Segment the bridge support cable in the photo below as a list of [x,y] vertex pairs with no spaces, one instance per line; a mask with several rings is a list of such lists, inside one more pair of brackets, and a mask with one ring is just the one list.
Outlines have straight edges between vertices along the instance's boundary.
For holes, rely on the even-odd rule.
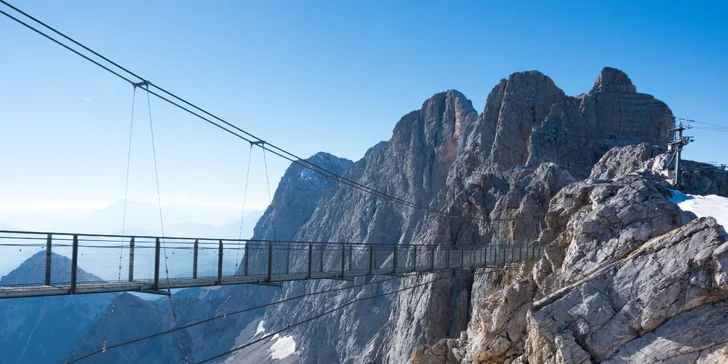
[[[451,279],[456,278],[454,274],[452,276],[440,277],[434,278],[421,283],[416,284],[390,291],[365,297],[358,297],[319,314],[308,318],[285,327],[281,329],[263,336],[259,338],[212,357],[202,360],[198,364],[206,363],[224,357],[228,355],[279,335],[283,332],[315,320],[329,315],[353,305],[358,302],[379,298],[403,292],[431,284],[444,279]],[[475,270],[457,278],[463,279],[476,274]],[[408,276],[403,276],[399,278],[404,278]],[[413,276],[419,275],[415,273]]]
[[[2,14],[52,41],[133,85],[145,84],[147,93],[155,96],[231,134],[257,146],[263,148],[276,155],[302,167],[308,169],[325,177],[372,195],[412,208],[419,209],[429,213],[447,217],[472,221],[482,221],[489,222],[484,218],[454,215],[445,211],[423,205],[394,196],[365,185],[337,174],[321,166],[306,160],[282,148],[266,142],[252,134],[176,95],[132,72],[79,42],[15,7],[4,0],[0,0],[1,3],[39,24],[47,29],[111,65],[106,66],[77,50],[15,17],[0,9]],[[150,91],[149,86],[153,87],[160,92]],[[142,82],[135,82],[130,78],[136,78]],[[116,67],[119,72],[113,70],[109,67]],[[126,72],[126,76],[121,74]],[[268,145],[266,149],[264,143]]]
[[[247,199],[247,195],[249,180],[250,169],[252,158],[252,150],[253,146],[251,143],[249,150],[249,155],[246,172],[245,183],[243,198],[241,217],[238,240],[243,240],[243,231],[246,203]],[[238,264],[240,257],[240,245],[238,245],[235,269],[237,274]]]
[[[236,248],[235,269],[232,276],[238,275],[238,272],[240,260],[241,243],[243,240],[243,229],[249,181],[250,168],[252,159],[253,145],[250,144],[247,166],[245,176],[245,182],[241,215],[238,240]],[[233,287],[228,287],[228,295],[227,299],[223,304],[223,314],[226,315],[229,303],[232,299]],[[244,257],[245,261],[244,268],[244,275],[247,275],[248,250],[248,241],[245,241]],[[220,261],[218,269],[221,275],[222,261]],[[221,240],[220,250],[222,250],[222,242]]]
[[[174,326],[179,326],[179,320],[175,309],[170,286],[169,267],[168,263],[167,244],[165,237],[163,216],[159,178],[158,167],[154,134],[154,130],[149,91],[149,81],[144,81],[139,83],[134,84],[134,88],[141,87],[145,87],[146,91],[150,131],[156,187],[160,222],[161,236],[161,240],[164,257],[165,272],[165,276],[167,284],[167,296],[169,301],[171,314],[173,318]],[[184,354],[185,361],[190,362],[185,349],[185,345],[181,342],[179,334],[177,334],[176,344],[182,346],[180,351]],[[157,278],[159,271],[159,266],[155,267]],[[157,251],[159,248],[159,240],[157,240]],[[158,251],[155,258],[159,259],[159,253]]]
[[[256,306],[219,315],[203,320],[181,326],[178,326],[171,329],[125,342],[108,346],[106,350],[110,350],[144,341],[179,331],[184,330],[220,319],[224,319],[228,316],[240,314],[301,299],[307,297],[315,296],[368,286],[425,274],[434,274],[431,272],[420,272],[420,273],[387,278],[379,280],[321,291],[303,294]],[[101,349],[71,360],[67,363],[75,363],[104,352]]]
[[[269,199],[269,206],[273,212],[271,189],[270,185],[268,169],[267,165],[265,141],[260,141],[251,143],[251,145],[259,145],[262,150],[264,165],[266,179],[267,191]],[[271,261],[272,257],[273,242],[268,243],[269,252],[268,259],[269,259],[268,266],[268,282],[272,281],[271,280],[272,268],[273,265]],[[272,240],[275,241],[276,239],[276,227],[273,221],[271,226],[272,236]],[[280,259],[276,259],[277,263],[277,272],[280,272]],[[287,268],[289,263],[288,261],[290,256],[286,255],[286,266]]]
[[[132,96],[132,101],[130,122],[128,144],[126,169],[122,217],[121,236],[119,240],[119,263],[118,268],[117,281],[121,282],[121,276],[123,260],[123,254],[125,227],[128,201],[129,178],[130,174],[130,167],[132,144],[135,110],[136,88],[134,86]],[[133,246],[133,238],[130,239],[130,250],[129,257],[130,261],[129,266],[129,280],[133,281],[133,261],[134,257]],[[115,293],[110,308],[110,312],[113,316],[116,310],[115,304],[119,295]],[[103,338],[102,350],[105,351],[108,343],[109,333],[107,328]]]

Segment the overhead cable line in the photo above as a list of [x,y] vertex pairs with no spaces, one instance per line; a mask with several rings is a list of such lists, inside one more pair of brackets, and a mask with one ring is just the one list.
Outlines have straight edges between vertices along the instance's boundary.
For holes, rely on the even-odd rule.
[[[316,292],[303,294],[260,305],[223,314],[182,326],[177,327],[157,333],[120,343],[108,346],[104,349],[106,351],[136,343],[182,330],[186,329],[217,320],[227,318],[227,317],[268,307],[308,297],[368,286],[425,274],[432,274],[432,272],[419,272],[419,273],[388,278],[370,282],[332,289]],[[77,358],[70,361],[67,363],[74,363],[105,351],[100,349]]]
[[[141,81],[136,83],[121,74],[116,72],[32,26],[1,10],[0,13],[10,18],[63,47],[135,86],[142,84],[150,86],[188,106],[184,106],[147,88],[147,92],[235,136],[261,148],[268,146],[268,151],[298,165],[315,172],[327,178],[360,190],[367,193],[413,208],[436,214],[458,219],[488,221],[484,219],[454,215],[410,201],[390,195],[337,174],[327,169],[300,157],[284,149],[269,143],[182,98],[149,81],[97,52],[10,4],[4,0],[0,0],[0,2],[62,37]],[[226,125],[221,125],[198,113],[202,113]],[[189,109],[196,109],[198,112]]]
[[[450,279],[455,277],[438,277],[425,282],[391,291],[365,297],[361,298],[358,297],[345,303],[335,307],[317,315],[290,325],[255,340],[236,347],[217,355],[198,362],[200,364],[209,362],[213,360],[218,359],[245,348],[276,336],[283,332],[304,324],[326,316],[341,310],[358,302],[369,300],[403,292],[427,285],[443,279]],[[461,276],[461,278],[475,274],[475,270],[465,276]]]
[[701,121],[696,120],[692,119],[680,118],[676,118],[676,120],[679,120],[694,123],[700,124],[707,125],[724,129],[728,129],[728,126],[724,125],[715,124]]

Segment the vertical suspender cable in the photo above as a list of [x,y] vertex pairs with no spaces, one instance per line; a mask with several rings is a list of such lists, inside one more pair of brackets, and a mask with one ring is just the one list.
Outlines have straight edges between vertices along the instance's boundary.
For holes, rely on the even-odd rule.
[[[252,157],[252,150],[253,146],[251,143],[249,151],[249,157],[247,167],[245,183],[243,200],[241,218],[240,226],[239,231],[239,235],[238,239],[241,240],[243,239],[242,235],[243,231],[244,219],[245,210],[247,197],[247,193],[249,181],[249,176]],[[236,261],[236,272],[237,270],[237,266],[239,258],[240,248],[238,243],[238,253]]]
[[[236,275],[238,272],[239,263],[240,259],[240,245],[242,242],[242,236],[246,203],[250,169],[252,157],[252,149],[253,145],[251,143],[249,151],[249,155],[246,174],[244,192],[240,224],[239,233],[235,263],[235,269],[232,275]],[[233,287],[227,287],[228,291],[228,296],[227,300],[223,304],[224,307],[223,312],[226,316],[228,306],[228,302],[231,301],[232,295]],[[245,254],[249,254],[249,249],[247,249]],[[250,244],[246,240],[245,245]]]
[[[161,202],[161,197],[159,183],[158,169],[155,144],[153,122],[151,111],[151,103],[148,88],[148,82],[146,85],[149,121],[153,155],[157,196],[159,211],[162,243],[164,258],[166,282],[167,282],[167,295],[170,305],[170,310],[172,314],[175,327],[179,325],[178,318],[174,306],[171,292],[170,283],[168,261],[166,246],[163,218]],[[185,344],[182,344],[182,352],[184,353]],[[189,361],[185,352],[185,359],[188,363]],[[177,338],[179,343],[179,335],[178,333]]]
[[[261,148],[263,152],[264,165],[266,177],[267,189],[269,200],[269,205],[271,208],[271,212],[273,211],[272,202],[272,198],[271,194],[269,177],[267,164],[266,153],[266,148],[264,143],[262,143]],[[272,233],[273,241],[277,240],[276,239],[275,219],[271,219],[272,225]],[[269,261],[267,265],[272,266],[272,261]],[[281,267],[277,266],[279,268]]]
[[[134,117],[136,87],[133,87],[133,92],[129,134],[128,147],[126,172],[125,181],[124,199],[122,219],[122,228],[121,233],[122,237],[120,242],[118,274],[117,281],[121,281],[121,275],[123,255],[123,245],[124,241],[123,238],[125,231],[125,224],[127,208],[128,189],[129,185],[130,165]],[[104,336],[103,341],[102,352],[105,352],[108,340],[108,329]],[[117,293],[112,300],[111,309],[112,315],[115,311],[115,303],[118,297]]]
[[131,151],[132,147],[133,127],[134,119],[135,101],[136,87],[133,87],[133,95],[129,136],[128,146],[127,161],[125,181],[124,200],[123,208],[122,225],[121,233],[122,237],[122,243],[120,247],[119,271],[118,280],[121,280],[120,276],[121,272],[122,258],[123,236],[125,233],[125,225],[127,209],[128,191],[129,185],[130,167]]

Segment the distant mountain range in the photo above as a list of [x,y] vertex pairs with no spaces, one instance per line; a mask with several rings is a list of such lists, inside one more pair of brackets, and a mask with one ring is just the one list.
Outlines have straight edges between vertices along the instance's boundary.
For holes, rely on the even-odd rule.
[[[96,233],[109,234],[121,232],[124,206],[123,201],[116,201],[107,207],[84,214],[59,214],[50,212],[26,211],[0,212],[0,227],[5,226],[23,230]],[[240,226],[241,210],[230,207],[220,206],[196,206],[181,204],[165,204],[162,210],[165,223],[165,230],[174,228],[178,225],[205,226],[206,231],[212,232],[209,227],[220,227],[228,236],[235,226],[235,237],[237,237]],[[126,226],[129,230],[135,229],[139,230],[158,231],[160,226],[158,206],[153,203],[129,201],[127,205]],[[243,238],[252,236],[254,226],[264,210],[247,208],[245,215],[243,229]],[[193,231],[191,227],[181,227],[182,230]]]
[[[88,331],[101,314],[112,302],[114,294],[95,294],[91,295],[38,297],[32,298],[0,299],[0,363],[35,363],[52,362],[67,355],[69,351]],[[39,283],[45,280],[45,253],[41,252],[32,256],[17,268],[0,279],[0,285]],[[52,268],[52,282],[65,282],[70,275],[71,260],[63,256],[53,253],[51,262]],[[79,268],[78,273],[79,281],[99,281],[99,278]]]

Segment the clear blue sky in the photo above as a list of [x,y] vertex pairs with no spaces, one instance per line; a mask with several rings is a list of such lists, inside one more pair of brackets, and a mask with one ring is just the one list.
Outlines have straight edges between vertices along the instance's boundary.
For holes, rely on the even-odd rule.
[[[550,76],[568,95],[588,92],[602,66],[618,67],[628,73],[640,92],[650,93],[670,105],[675,115],[728,126],[728,7],[725,2],[631,1],[530,2],[389,1],[12,1],[15,5],[154,82],[214,112],[262,138],[305,157],[322,150],[356,160],[375,142],[388,139],[397,120],[435,93],[454,88],[466,94],[481,111],[489,91],[501,79],[516,71],[537,69]],[[73,206],[81,210],[123,198],[132,87],[6,18],[0,16],[0,209],[28,208],[49,209]],[[205,204],[240,204],[248,146],[152,97],[162,195],[168,200]],[[154,202],[155,198],[145,95],[137,93],[130,198]],[[692,131],[697,141],[686,149],[687,158],[728,163],[725,132]],[[250,203],[259,207],[267,202],[262,156],[258,150],[253,156]],[[288,164],[269,154],[268,161],[273,189]]]

